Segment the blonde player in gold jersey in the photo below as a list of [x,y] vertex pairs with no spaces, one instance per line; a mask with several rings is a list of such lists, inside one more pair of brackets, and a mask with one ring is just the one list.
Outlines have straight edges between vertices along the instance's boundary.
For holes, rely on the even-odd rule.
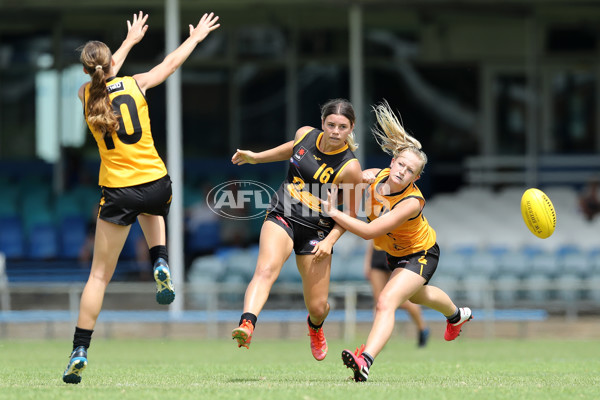
[[145,97],[146,91],[162,83],[181,66],[198,44],[212,31],[219,27],[218,18],[211,13],[203,15],[196,27],[189,25],[189,37],[159,64],[147,72],[125,77],[116,77],[130,49],[143,38],[148,27],[146,23],[148,15],[141,12],[133,17],[133,22],[127,21],[128,35],[120,48],[113,54],[103,42],[91,41],[82,46],[80,59],[85,73],[90,75],[90,82],[83,84],[79,90],[78,95],[83,104],[85,119],[97,143],[101,160],[99,183],[102,189],[96,228],[93,256],[90,275],[81,296],[79,315],[73,341],[73,350],[63,377],[63,382],[78,384],[81,380],[81,374],[87,364],[87,350],[91,341],[91,336],[101,309],[106,288],[112,277],[132,223],[138,220],[148,244],[157,287],[156,299],[159,304],[169,304],[174,300],[175,294],[169,271],[164,217],[168,214],[171,201],[171,183],[165,165],[156,151],[152,136],[148,106]]
[[386,103],[373,107],[380,129],[375,128],[374,133],[382,149],[393,157],[389,168],[381,169],[372,169],[363,171],[363,179],[371,184],[365,195],[365,207],[368,223],[352,217],[338,210],[332,202],[338,196],[334,187],[323,203],[326,212],[343,228],[367,240],[374,239],[374,244],[387,253],[388,264],[392,270],[391,276],[380,294],[377,302],[374,322],[366,343],[354,353],[348,350],[342,351],[342,358],[345,365],[353,370],[355,381],[367,381],[370,366],[391,336],[394,326],[396,309],[407,300],[435,309],[447,317],[447,328],[444,336],[447,341],[453,340],[459,335],[462,325],[472,318],[470,308],[458,308],[444,291],[428,284],[436,269],[439,258],[439,248],[436,242],[436,234],[423,214],[425,200],[415,182],[419,179],[427,160],[419,142],[407,133]]

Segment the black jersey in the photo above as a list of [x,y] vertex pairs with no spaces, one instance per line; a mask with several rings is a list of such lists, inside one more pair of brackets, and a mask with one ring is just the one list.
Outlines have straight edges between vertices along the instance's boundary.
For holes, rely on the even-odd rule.
[[319,199],[327,199],[327,189],[334,183],[338,183],[340,174],[349,163],[356,159],[355,155],[349,148],[347,144],[335,151],[327,153],[322,152],[317,148],[323,135],[323,131],[311,129],[294,143],[293,154],[289,162],[287,177],[273,197],[270,205],[269,212],[275,212],[283,215],[291,220],[312,228],[330,230],[335,224],[332,218],[323,216]]

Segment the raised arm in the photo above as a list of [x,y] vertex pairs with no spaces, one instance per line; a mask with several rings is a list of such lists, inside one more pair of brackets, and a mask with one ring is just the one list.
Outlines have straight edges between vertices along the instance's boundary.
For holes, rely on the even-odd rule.
[[113,53],[113,61],[114,63],[112,67],[113,73],[116,76],[123,64],[129,52],[133,47],[135,45],[141,41],[149,26],[145,24],[148,18],[148,14],[144,14],[141,10],[137,15],[133,14],[133,22],[127,19],[128,32],[127,36],[118,50]]
[[207,35],[221,26],[217,22],[219,18],[212,13],[204,14],[196,27],[190,24],[189,29],[190,33],[188,38],[175,50],[165,57],[163,61],[149,71],[144,73],[134,75],[133,77],[144,94],[147,89],[157,86],[163,82],[180,67],[183,63],[190,55],[197,45],[207,37]]
[[237,165],[250,164],[264,163],[282,161],[288,160],[293,154],[293,149],[294,143],[302,138],[306,133],[315,128],[307,126],[305,126],[300,128],[296,131],[294,140],[285,143],[277,147],[260,152],[254,152],[247,150],[243,150],[237,149],[236,153],[232,156],[232,163]]
[[250,164],[264,163],[288,160],[293,155],[293,141],[289,141],[277,147],[260,152],[255,152],[247,150],[237,150],[232,157],[232,163],[237,165]]

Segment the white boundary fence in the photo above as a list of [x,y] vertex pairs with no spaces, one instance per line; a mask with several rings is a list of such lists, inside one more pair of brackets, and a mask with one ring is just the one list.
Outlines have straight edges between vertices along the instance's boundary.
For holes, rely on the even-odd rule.
[[[245,283],[220,283],[216,284],[187,284],[177,289],[177,295],[183,297],[185,304],[202,304],[186,311],[144,310],[129,310],[126,303],[119,311],[103,310],[98,322],[127,322],[152,323],[190,322],[207,324],[207,337],[218,338],[218,322],[237,322],[242,308],[232,309],[230,298],[239,304],[246,287]],[[452,287],[444,284],[444,290],[453,291],[461,300],[456,302],[477,309],[477,321],[484,324],[485,337],[494,337],[495,323],[504,321],[523,322],[546,320],[549,311],[563,314],[568,321],[576,320],[581,311],[600,312],[600,302],[587,300],[568,301],[553,299],[543,303],[517,302],[510,304],[500,304],[496,299],[497,292],[507,289],[491,282],[469,289],[469,295],[465,298],[464,285],[458,283]],[[0,313],[0,324],[28,322],[76,322],[79,308],[79,301],[84,284],[28,284],[7,284],[2,291],[3,307]],[[330,300],[332,311],[328,319],[342,323],[344,340],[351,341],[355,338],[358,322],[372,322],[371,300],[366,307],[360,307],[359,301],[371,295],[371,287],[365,282],[333,282],[330,288]],[[61,310],[44,310],[44,303],[36,310],[11,311],[6,305],[10,305],[10,297],[21,295],[64,295],[68,299]],[[265,310],[260,317],[262,321],[279,322],[302,322],[306,313],[303,303],[296,301],[291,309]],[[114,282],[107,287],[107,298],[112,295],[141,295],[154,296],[155,283],[124,283]],[[270,307],[277,306],[274,297],[287,298],[302,298],[302,284],[291,284],[276,283],[272,289]],[[546,286],[536,290],[558,290],[565,289],[550,281]],[[443,317],[438,313],[425,313],[426,318],[443,322]],[[531,290],[518,283],[511,290]],[[570,289],[585,290],[584,285]],[[8,296],[8,302],[3,301]]]

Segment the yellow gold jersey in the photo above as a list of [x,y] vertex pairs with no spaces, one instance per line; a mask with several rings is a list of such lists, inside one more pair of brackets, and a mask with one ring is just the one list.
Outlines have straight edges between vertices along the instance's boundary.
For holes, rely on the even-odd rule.
[[[106,80],[109,97],[114,111],[120,116],[118,130],[107,135],[94,129],[88,125],[97,143],[101,159],[99,178],[99,185],[113,188],[133,186],[154,181],[165,176],[167,172],[165,165],[155,148],[151,130],[148,106],[145,97],[132,77],[114,77]],[[84,103],[84,112],[87,122],[87,110],[85,106],[89,97],[89,85],[85,87]]]
[[418,187],[413,183],[406,187],[403,191],[386,195],[382,195],[377,192],[377,188],[388,179],[390,170],[391,169],[387,168],[380,171],[375,180],[368,188],[365,199],[367,214],[367,218],[369,222],[391,211],[396,205],[405,200],[411,198],[417,198],[422,204],[421,211],[418,216],[410,219],[405,223],[384,235],[374,239],[374,245],[376,249],[380,249],[393,256],[398,257],[416,253],[430,248],[436,243],[436,233],[430,226],[422,211],[425,204],[424,198]]

